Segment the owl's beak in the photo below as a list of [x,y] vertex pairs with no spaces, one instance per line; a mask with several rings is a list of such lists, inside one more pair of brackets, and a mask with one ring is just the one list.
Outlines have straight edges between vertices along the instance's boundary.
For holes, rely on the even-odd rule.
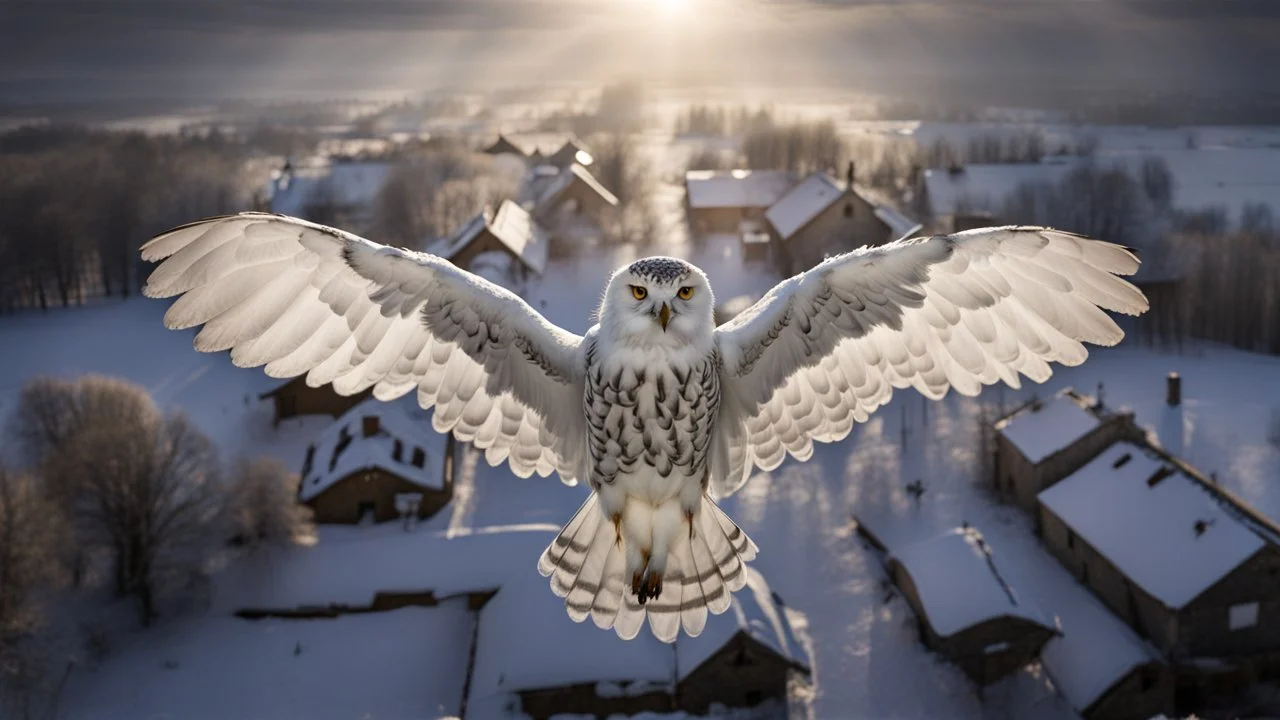
[[671,317],[671,312],[668,304],[664,303],[661,308],[658,315],[658,321],[665,333]]

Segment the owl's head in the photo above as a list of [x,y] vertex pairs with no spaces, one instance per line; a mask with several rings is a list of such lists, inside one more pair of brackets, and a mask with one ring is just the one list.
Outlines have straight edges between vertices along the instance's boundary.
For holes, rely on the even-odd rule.
[[616,339],[631,345],[681,347],[704,339],[709,341],[714,328],[713,315],[714,302],[709,282],[702,271],[685,261],[668,257],[652,257],[638,260],[614,273],[608,285],[600,310],[600,324]]

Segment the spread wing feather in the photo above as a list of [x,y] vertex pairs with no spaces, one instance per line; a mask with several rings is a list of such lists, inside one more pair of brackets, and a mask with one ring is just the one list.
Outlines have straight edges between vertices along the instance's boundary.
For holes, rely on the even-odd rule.
[[772,471],[789,454],[801,461],[812,456],[813,441],[836,442],[890,399],[893,389],[913,387],[929,398],[941,398],[951,387],[966,395],[976,395],[983,385],[1002,381],[1019,388],[1019,374],[1041,383],[1051,375],[1050,361],[1075,366],[1088,356],[1082,342],[1111,346],[1124,334],[1103,309],[1136,316],[1149,307],[1143,294],[1120,276],[1135,273],[1139,260],[1123,247],[1045,228],[1004,227],[900,241],[831,258],[811,270],[784,281],[753,306],[715,332],[723,361],[722,404],[716,442],[715,491],[722,496],[738,489],[755,467]]
[[556,471],[570,484],[582,475],[584,448],[581,338],[551,324],[514,294],[434,256],[379,245],[351,234],[290,217],[260,213],[246,213],[200,221],[159,235],[142,247],[143,259],[159,262],[143,291],[152,297],[178,297],[164,317],[168,328],[203,326],[194,343],[203,352],[230,350],[233,362],[244,367],[264,366],[268,375],[286,378],[304,373],[313,388],[330,382],[339,394],[350,395],[369,388],[384,401],[415,391],[422,407],[435,407],[433,426],[481,447],[491,465],[505,461],[522,477]]

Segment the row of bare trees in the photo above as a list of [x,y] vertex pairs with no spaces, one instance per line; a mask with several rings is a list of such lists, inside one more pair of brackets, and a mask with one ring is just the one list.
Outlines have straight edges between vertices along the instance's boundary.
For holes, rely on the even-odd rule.
[[34,127],[0,135],[0,310],[77,304],[92,296],[128,295],[138,287],[137,248],[151,234],[192,219],[246,208],[250,190],[241,172],[243,146],[219,135],[156,137],[133,133],[111,133],[59,127]]
[[275,460],[240,460],[228,475],[212,442],[183,414],[160,410],[143,388],[115,379],[91,375],[75,381],[39,377],[25,385],[5,430],[17,449],[16,468],[0,464],[0,708],[9,707],[20,718],[44,717],[61,668],[85,658],[85,638],[58,651],[50,650],[59,629],[78,622],[48,609],[68,605],[50,602],[61,595],[128,599],[140,624],[151,625],[165,608],[200,600],[215,560],[231,546],[291,542],[310,534],[310,514],[295,502],[298,479]]

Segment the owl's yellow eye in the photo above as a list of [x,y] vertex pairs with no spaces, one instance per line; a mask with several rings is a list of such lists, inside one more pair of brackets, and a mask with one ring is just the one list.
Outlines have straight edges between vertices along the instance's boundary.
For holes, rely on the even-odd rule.
[[695,288],[691,286],[683,286],[678,291],[678,297],[683,300],[688,300],[692,298],[694,294]]
[[647,296],[647,289],[640,286],[631,285],[630,287],[633,297],[637,300],[644,300]]

